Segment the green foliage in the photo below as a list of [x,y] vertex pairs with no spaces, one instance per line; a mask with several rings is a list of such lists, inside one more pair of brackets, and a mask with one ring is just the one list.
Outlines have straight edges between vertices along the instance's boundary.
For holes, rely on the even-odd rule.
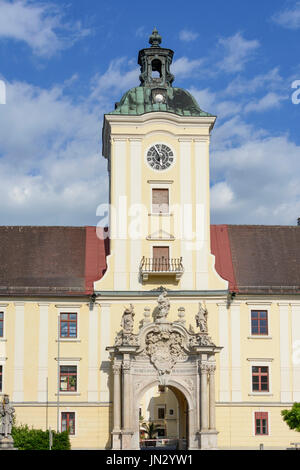
[[[35,429],[31,429],[26,425],[21,425],[19,426],[13,426],[12,431],[12,436],[14,440],[14,446],[20,450],[49,450],[49,431],[44,431]],[[57,433],[52,430],[53,437],[53,441],[52,450],[70,450],[71,448],[69,437],[69,435],[67,432]]]
[[283,417],[284,420],[290,428],[291,429],[300,432],[300,403],[294,403],[294,404],[291,410],[283,410],[281,413]]
[[142,430],[144,430],[149,440],[150,439],[154,439],[160,426],[158,425],[156,425],[152,422],[148,422],[150,423],[143,423],[142,428]]

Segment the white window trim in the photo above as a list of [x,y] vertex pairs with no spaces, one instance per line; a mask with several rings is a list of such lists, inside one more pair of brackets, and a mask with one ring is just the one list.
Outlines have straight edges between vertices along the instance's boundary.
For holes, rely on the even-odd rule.
[[[271,316],[270,312],[271,308],[271,302],[267,302],[253,303],[247,302],[247,303],[249,310],[249,332],[248,339],[272,339],[271,330]],[[268,334],[266,335],[254,335],[252,334],[251,321],[251,311],[256,311],[258,310],[263,311],[267,311],[268,327]]]
[[[150,184],[150,203],[149,208],[150,206],[150,211],[149,216],[156,216],[160,217],[165,216],[170,216],[174,215],[170,212],[171,206],[171,188],[169,184],[160,184],[154,183],[156,184]],[[155,189],[168,189],[169,203],[169,211],[165,213],[158,213],[153,211],[153,198],[152,196],[153,192],[152,190]]]
[[[270,416],[270,412],[264,409],[260,409],[258,410],[253,410],[252,413],[252,419],[253,427],[252,431],[253,437],[262,439],[263,438],[267,438],[271,436],[271,427]],[[268,434],[262,435],[256,435],[255,430],[256,425],[255,420],[255,413],[266,413],[268,417]]]
[[7,328],[7,320],[6,322],[7,316],[7,310],[8,304],[4,303],[0,303],[0,312],[3,313],[3,318],[4,316],[3,323],[3,337],[0,337],[0,342],[7,342],[6,332]]
[[64,409],[60,411],[60,416],[59,429],[61,433],[62,431],[62,413],[74,413],[75,415],[75,434],[71,435],[69,434],[70,439],[74,438],[78,436],[77,429],[78,429],[77,422],[77,411],[76,411],[73,409],[68,408],[64,408]]
[[[80,390],[80,372],[79,363],[81,360],[81,358],[75,358],[69,359],[65,358],[61,358],[60,357],[58,367],[59,365],[59,377],[60,375],[60,367],[63,366],[76,366],[77,368],[77,390],[73,392],[71,391],[63,391],[59,390],[59,395],[62,396],[79,396],[81,395]],[[58,358],[55,359],[58,360]],[[59,383],[60,385],[60,380]],[[57,397],[57,392],[56,395]]]
[[[249,372],[250,378],[250,391],[247,396],[256,396],[254,397],[263,396],[273,396],[272,379],[272,373],[271,364],[273,360],[272,358],[267,358],[269,359],[264,358],[260,359],[261,358],[255,358],[253,359],[249,358],[247,359],[250,363],[250,368]],[[252,390],[252,367],[256,367],[254,366],[261,367],[268,367],[268,375],[269,391],[267,392],[263,391],[261,392],[257,392]]]
[[[70,343],[75,342],[81,342],[80,335],[80,309],[82,305],[73,305],[68,307],[66,304],[66,306],[56,305],[56,308],[58,308],[58,319],[59,323],[60,321],[61,314],[68,313],[72,313],[70,314],[76,313],[77,315],[77,337],[75,338],[61,338],[60,335],[59,336],[58,340],[55,341]],[[60,334],[60,327],[59,329],[59,334]]]

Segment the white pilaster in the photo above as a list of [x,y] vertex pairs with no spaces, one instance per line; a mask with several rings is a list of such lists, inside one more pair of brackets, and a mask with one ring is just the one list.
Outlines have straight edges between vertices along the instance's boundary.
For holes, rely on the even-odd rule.
[[181,255],[183,260],[185,271],[181,280],[181,288],[187,290],[193,288],[193,252],[190,245],[196,241],[192,238],[194,217],[192,209],[193,209],[192,200],[192,170],[191,139],[179,139],[180,151],[179,159],[180,161],[180,190],[181,194],[180,198],[182,211]]
[[220,303],[222,304],[218,304],[219,314],[219,345],[223,348],[220,353],[220,391],[219,402],[226,402],[230,401],[230,393],[229,370],[229,312],[227,308],[225,303]]
[[242,401],[241,370],[241,352],[240,343],[241,339],[240,322],[240,303],[236,303],[231,305],[231,334],[232,366],[232,401],[237,402]]
[[24,314],[25,302],[15,302],[15,341],[14,364],[14,385],[13,400],[11,401],[18,402],[24,402]]
[[289,303],[279,303],[278,306],[279,306],[280,332],[280,382],[281,386],[280,388],[281,402],[291,402],[292,400],[291,380],[290,373],[290,357],[291,351],[290,351],[289,328]]
[[126,139],[114,139],[114,160],[113,173],[114,175],[112,183],[113,199],[115,203],[116,219],[112,233],[113,241],[112,239],[114,259],[114,286],[115,290],[127,290],[127,261],[126,257],[127,249],[127,214],[128,210],[127,189],[127,175],[126,148],[127,144]]
[[292,323],[291,327],[292,335],[293,359],[292,364],[293,362],[293,402],[300,402],[300,355],[299,351],[300,347],[300,304],[291,304],[292,312]]
[[[142,210],[142,165],[143,161],[142,154],[142,143],[141,139],[130,139],[130,204],[129,211],[132,218],[139,217],[138,205],[140,206],[140,210]],[[140,288],[139,277],[139,267],[142,256],[142,233],[136,238],[131,238],[130,242],[130,290],[137,290]],[[142,230],[144,227],[143,214],[140,212],[140,220],[138,221],[138,225]],[[135,234],[130,233],[131,237]]]
[[39,345],[38,368],[38,402],[47,402],[47,389],[48,367],[48,325],[49,307],[49,303],[39,303]]
[[196,196],[195,200],[196,206],[196,243],[197,247],[196,256],[196,289],[203,290],[208,289],[208,221],[209,214],[208,186],[209,176],[207,139],[194,141],[195,157],[195,188]]
[[106,347],[110,345],[110,330],[111,332],[110,323],[110,304],[103,303],[101,304],[100,321],[100,402],[109,402],[109,397],[108,378],[110,371],[110,365],[109,354],[106,350]]
[[[95,304],[90,308],[89,313],[89,331],[88,346],[89,350],[88,355],[88,402],[94,402],[99,400],[98,392],[98,383],[99,363],[98,359],[99,355],[98,346],[98,324],[99,306]],[[101,330],[101,334],[103,333]]]

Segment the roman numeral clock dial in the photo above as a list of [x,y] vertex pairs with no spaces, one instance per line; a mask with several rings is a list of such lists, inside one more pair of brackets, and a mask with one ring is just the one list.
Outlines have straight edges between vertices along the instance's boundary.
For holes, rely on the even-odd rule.
[[165,144],[155,144],[148,149],[147,156],[147,161],[149,165],[152,169],[160,171],[165,170],[171,167],[175,159],[173,151]]

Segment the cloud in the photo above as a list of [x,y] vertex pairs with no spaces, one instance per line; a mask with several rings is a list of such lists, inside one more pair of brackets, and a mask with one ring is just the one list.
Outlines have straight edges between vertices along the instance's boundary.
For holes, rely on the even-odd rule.
[[241,71],[244,67],[247,62],[253,58],[253,54],[259,46],[259,41],[255,40],[250,40],[244,39],[242,35],[238,31],[235,35],[228,38],[223,38],[219,40],[219,44],[224,50],[224,56],[222,60],[218,63],[218,67],[223,70],[229,73],[233,73]]
[[50,3],[39,3],[35,4],[28,0],[16,0],[12,1],[4,0],[0,0],[0,38],[15,40],[24,42],[32,49],[33,53],[39,56],[45,56],[49,57],[64,49],[71,47],[76,41],[91,33],[88,29],[83,28],[80,22],[70,23],[63,21],[61,10],[56,6]]
[[200,108],[205,111],[211,112],[212,114],[216,114],[222,119],[231,116],[240,112],[242,107],[241,103],[236,102],[220,98],[219,94],[211,92],[208,88],[200,90],[193,87],[188,91],[192,94],[199,104]]
[[140,70],[132,61],[128,61],[127,57],[121,57],[111,61],[108,68],[103,75],[97,74],[93,80],[93,92],[90,99],[100,99],[106,95],[108,91],[119,94],[135,86],[139,86],[139,76]]
[[249,112],[262,112],[267,111],[273,108],[279,108],[281,105],[282,101],[289,99],[289,96],[285,95],[280,95],[272,92],[268,92],[265,96],[258,100],[253,100],[245,106],[244,111],[244,112],[248,113]]
[[273,22],[274,22],[283,27],[290,29],[295,30],[300,28],[300,2],[296,2],[294,6],[285,10],[279,12],[273,15],[272,18]]
[[179,32],[179,39],[182,41],[187,42],[191,42],[197,39],[199,35],[199,34],[192,31],[190,30],[184,29]]
[[200,67],[203,63],[203,59],[200,59],[190,60],[186,57],[182,57],[176,60],[175,60],[171,66],[171,71],[175,76],[175,78],[184,78],[188,77],[192,75],[197,71],[198,71]]
[[74,103],[62,85],[46,90],[20,82],[7,83],[8,103],[0,109],[0,177],[1,181],[0,192],[0,219],[2,225],[18,224],[45,225],[80,225],[97,224],[96,209],[99,204],[107,201],[107,178],[106,163],[100,152],[101,117],[103,110],[99,104],[95,107],[80,100]]
[[246,138],[237,145],[232,144],[226,147],[220,147],[212,152],[212,192],[213,204],[212,219],[214,223],[263,224],[278,224],[295,225],[300,212],[300,147],[289,140],[287,136],[261,136],[257,135]]
[[259,74],[252,78],[245,78],[240,76],[240,75],[233,79],[227,86],[224,93],[232,96],[240,94],[252,94],[261,89],[264,88],[271,90],[277,89],[282,86],[283,80],[279,72],[279,68],[276,67],[267,72],[263,74]]

